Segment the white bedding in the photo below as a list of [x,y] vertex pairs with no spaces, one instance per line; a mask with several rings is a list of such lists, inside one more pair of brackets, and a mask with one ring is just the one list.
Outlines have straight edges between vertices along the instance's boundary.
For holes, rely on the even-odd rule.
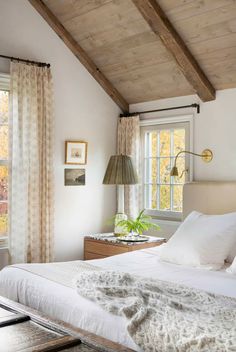
[[[94,303],[78,295],[74,289],[14,267],[6,267],[0,273],[0,295],[2,295],[33,308],[46,313],[52,317],[60,319],[78,327],[82,328],[119,343],[138,351],[140,350],[134,343],[128,334],[126,328],[126,322],[124,317],[117,316],[110,314]],[[228,273],[224,270],[218,271],[210,271],[202,269],[189,268],[173,264],[165,263],[160,261],[158,254],[160,247],[150,249],[142,250],[119,255],[103,259],[87,261],[90,263],[106,269],[119,270],[148,277],[156,278],[167,281],[174,282],[210,292],[236,298],[236,277]]]

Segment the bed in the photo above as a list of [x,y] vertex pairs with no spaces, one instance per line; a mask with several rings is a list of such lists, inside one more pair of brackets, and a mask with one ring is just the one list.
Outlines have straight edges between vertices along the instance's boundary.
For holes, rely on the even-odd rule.
[[[127,332],[126,321],[124,317],[111,314],[95,303],[79,295],[72,286],[58,277],[51,279],[44,272],[50,271],[53,264],[24,264],[16,266],[9,266],[3,269],[0,274],[0,295],[4,296],[45,313],[54,318],[60,319],[73,325],[87,330],[128,347],[137,351],[141,351]],[[162,246],[159,247],[136,251],[102,259],[93,260],[85,262],[100,268],[105,269],[125,272],[184,285],[193,288],[229,297],[236,298],[236,277],[226,272],[227,264],[221,270],[212,271],[167,263],[160,260],[159,256]],[[207,213],[219,213],[236,211],[236,182],[230,182],[212,183],[195,183],[187,184],[184,188],[184,217],[193,209]],[[72,277],[77,262],[56,263],[57,274],[64,271],[65,277]],[[35,268],[37,273],[32,272],[30,268]]]

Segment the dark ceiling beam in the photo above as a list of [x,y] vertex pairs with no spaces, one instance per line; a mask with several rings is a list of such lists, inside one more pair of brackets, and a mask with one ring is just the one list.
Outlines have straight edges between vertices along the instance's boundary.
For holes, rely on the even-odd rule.
[[163,11],[156,0],[132,0],[134,4],[147,22],[154,33],[158,35],[167,49],[171,52],[184,75],[203,102],[210,101],[215,99],[215,89],[188,48]]
[[57,18],[51,11],[43,2],[42,0],[28,0],[31,4],[45,20],[49,25],[63,41],[66,45],[73,53],[85,67],[94,78],[103,88],[106,92],[121,109],[124,113],[129,111],[129,105],[126,101],[122,96],[111,83],[104,75],[90,58],[84,50],[64,27]]

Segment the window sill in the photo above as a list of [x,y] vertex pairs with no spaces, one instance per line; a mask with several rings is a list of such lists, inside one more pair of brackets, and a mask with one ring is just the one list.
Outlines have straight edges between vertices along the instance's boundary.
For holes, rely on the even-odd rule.
[[0,248],[1,252],[3,249],[4,251],[9,249],[8,241],[8,237],[2,237],[0,240]]
[[183,214],[181,213],[183,212],[164,211],[161,211],[149,209],[145,209],[145,214],[149,215],[153,219],[160,221],[166,221],[171,223],[172,222],[181,223]]
[[9,247],[7,246],[3,246],[1,247],[0,248],[0,252],[2,252],[9,251]]
[[171,219],[161,218],[153,216],[152,217],[152,218],[156,223],[161,224],[169,225],[178,226],[181,224],[181,219]]

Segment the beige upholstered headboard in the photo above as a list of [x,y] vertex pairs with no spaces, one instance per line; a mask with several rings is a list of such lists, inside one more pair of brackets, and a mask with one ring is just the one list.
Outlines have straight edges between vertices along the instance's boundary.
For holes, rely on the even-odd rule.
[[184,186],[183,195],[183,220],[191,211],[195,210],[207,214],[221,214],[231,212],[236,212],[236,182],[194,182],[190,183],[186,183]]

